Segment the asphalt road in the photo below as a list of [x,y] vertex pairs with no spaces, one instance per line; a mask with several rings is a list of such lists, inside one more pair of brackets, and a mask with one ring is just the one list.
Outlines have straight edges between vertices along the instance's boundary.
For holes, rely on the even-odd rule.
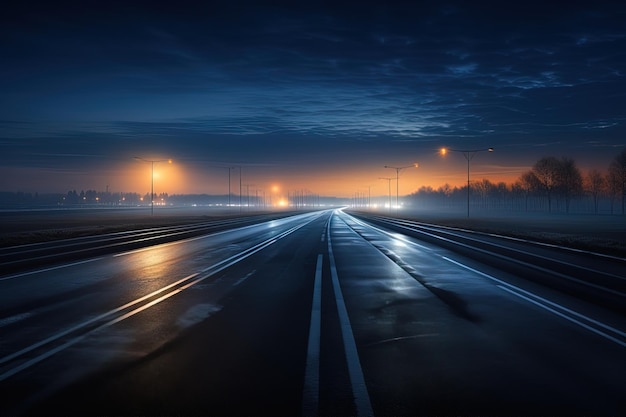
[[28,268],[0,276],[0,415],[584,415],[605,416],[626,415],[626,320],[624,313],[625,260],[455,231],[428,229],[328,210],[229,228],[174,241],[88,255],[77,253],[72,261]]

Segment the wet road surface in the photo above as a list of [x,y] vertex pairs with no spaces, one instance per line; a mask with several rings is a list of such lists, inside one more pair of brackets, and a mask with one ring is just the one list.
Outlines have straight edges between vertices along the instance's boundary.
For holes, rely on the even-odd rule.
[[[476,255],[444,245],[379,221],[328,210],[248,225],[168,243],[83,259],[49,268],[0,276],[0,388],[3,393],[1,415],[530,415],[626,415],[624,375],[626,368],[626,320],[620,308],[621,259],[605,259],[597,268],[586,258],[582,261],[586,276],[618,282],[606,292],[612,308],[604,307],[601,296],[584,297],[584,291],[560,291],[558,284],[542,285],[541,276],[550,274],[547,264],[535,277],[531,267],[500,267],[505,261],[482,250]],[[539,256],[573,262],[571,254],[541,248]],[[555,277],[571,273],[558,270]]]

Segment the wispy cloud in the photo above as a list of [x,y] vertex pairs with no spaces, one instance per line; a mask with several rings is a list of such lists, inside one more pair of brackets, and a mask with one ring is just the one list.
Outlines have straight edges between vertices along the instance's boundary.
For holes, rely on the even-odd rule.
[[488,142],[518,150],[558,148],[569,142],[596,148],[623,146],[626,129],[624,106],[626,99],[626,34],[621,19],[623,7],[614,6],[620,14],[601,6],[573,4],[566,8],[545,4],[538,10],[531,5],[482,8],[470,3],[443,4],[432,2],[366,4],[357,9],[340,4],[330,7],[308,2],[300,8],[281,8],[256,1],[240,5],[210,2],[183,9],[130,9],[129,15],[103,10],[85,10],[85,4],[69,11],[44,6],[41,10],[16,12],[10,20],[3,17],[0,33],[6,41],[0,47],[4,62],[0,72],[0,150],[11,159],[3,164],[42,164],[48,154],[50,164],[80,161],[80,156],[126,158],[138,149],[181,155],[210,154],[213,160],[247,160],[270,164],[282,158],[310,156],[330,160],[357,153],[395,152],[399,159],[411,145],[418,150],[439,140],[469,144]]

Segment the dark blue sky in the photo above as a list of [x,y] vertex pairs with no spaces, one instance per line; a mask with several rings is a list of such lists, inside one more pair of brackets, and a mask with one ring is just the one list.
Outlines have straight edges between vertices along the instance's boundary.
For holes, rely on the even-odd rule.
[[241,165],[246,181],[261,185],[276,181],[317,192],[338,194],[370,183],[385,188],[377,178],[394,174],[382,166],[420,163],[420,167],[404,185],[407,193],[421,185],[461,184],[464,179],[464,159],[437,157],[436,150],[442,146],[464,149],[496,147],[496,153],[475,158],[476,177],[512,180],[542,156],[572,156],[581,168],[604,168],[626,145],[626,6],[621,2],[340,2],[122,2],[36,3],[26,1],[3,7],[0,48],[0,191],[66,191],[70,189],[104,189],[105,184],[117,191],[138,191],[129,177],[136,155],[149,159],[172,158],[186,180],[168,192],[223,192],[224,166]]

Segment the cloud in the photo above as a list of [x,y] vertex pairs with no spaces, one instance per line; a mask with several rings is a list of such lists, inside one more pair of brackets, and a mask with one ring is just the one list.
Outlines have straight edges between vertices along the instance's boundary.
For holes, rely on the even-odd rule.
[[539,10],[532,4],[480,5],[453,1],[443,6],[440,2],[365,2],[360,7],[307,3],[298,8],[255,2],[209,2],[187,7],[161,5],[145,9],[135,2],[113,7],[79,5],[75,8],[17,6],[10,21],[3,17],[0,33],[6,41],[0,47],[0,54],[7,59],[0,72],[0,149],[11,158],[3,164],[73,164],[82,159],[78,155],[125,160],[139,151],[212,160],[270,164],[309,158],[338,161],[348,155],[393,152],[400,159],[408,148],[425,149],[438,140],[463,144],[525,144],[527,148],[549,148],[548,143],[599,143],[607,147],[622,145],[625,131],[623,103],[626,98],[626,33],[622,23],[623,9],[618,3],[602,6],[575,1],[566,8],[544,3]]

